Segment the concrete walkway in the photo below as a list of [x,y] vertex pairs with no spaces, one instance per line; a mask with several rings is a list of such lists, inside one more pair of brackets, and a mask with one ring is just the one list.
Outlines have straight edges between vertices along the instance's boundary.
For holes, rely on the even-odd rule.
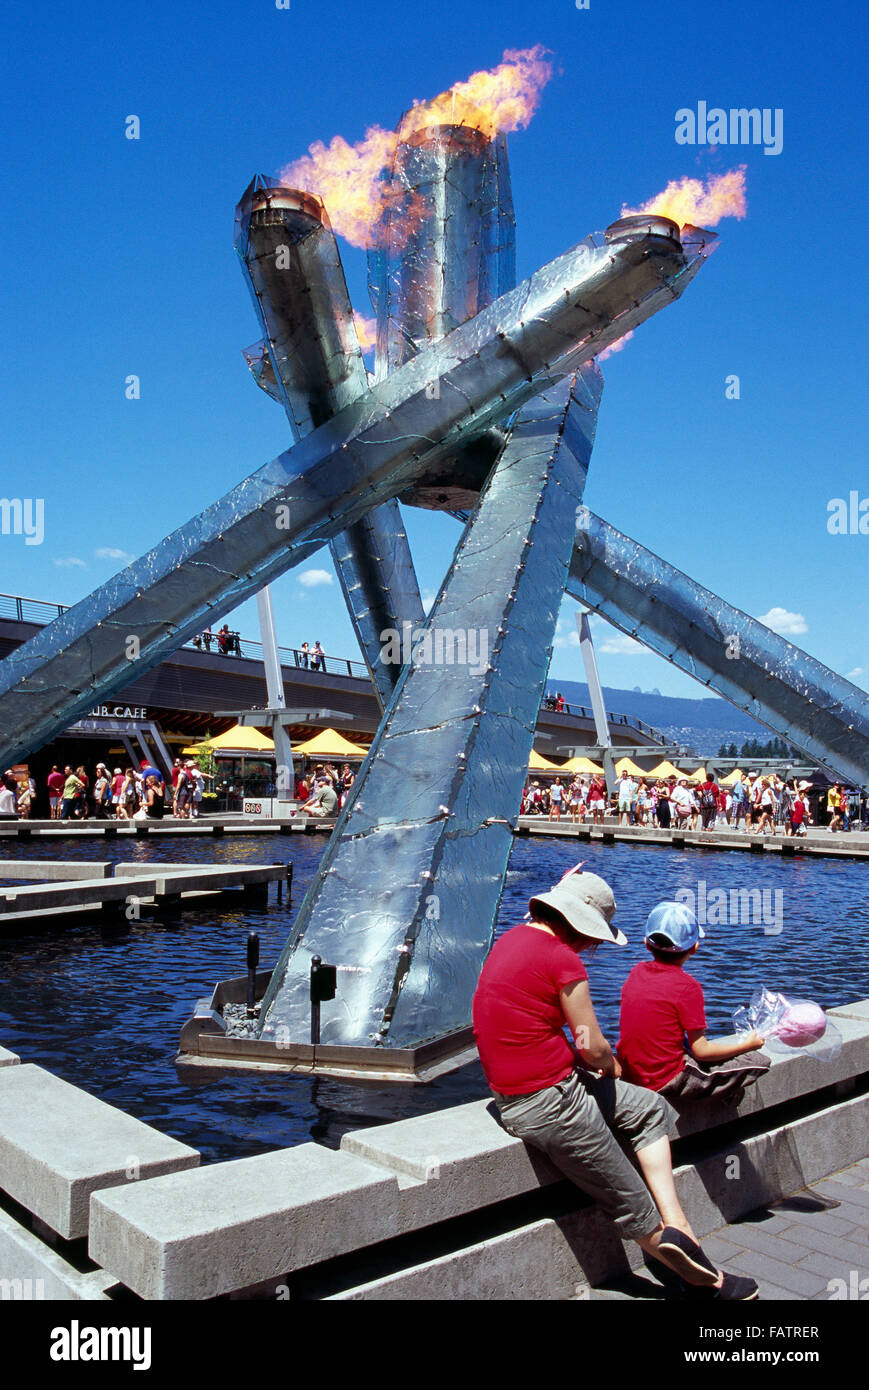
[[[839,1171],[799,1193],[762,1208],[704,1238],[701,1244],[710,1257],[729,1272],[751,1276],[758,1282],[761,1300],[852,1300],[869,1298],[869,1157]],[[674,1297],[646,1270],[591,1289],[585,1297],[591,1300],[652,1300]]]
[[806,855],[840,858],[869,858],[869,831],[833,832],[824,827],[811,827],[807,837],[787,837],[780,827],[777,834],[758,835],[722,826],[705,832],[673,827],[666,830],[653,826],[620,826],[613,817],[608,817],[603,825],[589,822],[575,823],[566,817],[554,822],[547,818],[522,816],[518,821],[518,835],[543,837],[574,838],[584,842],[646,844],[683,849],[701,848],[778,854],[783,856]]

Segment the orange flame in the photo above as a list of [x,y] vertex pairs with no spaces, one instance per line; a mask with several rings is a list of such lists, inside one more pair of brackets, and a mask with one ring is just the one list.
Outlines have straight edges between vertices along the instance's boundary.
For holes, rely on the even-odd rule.
[[477,72],[430,101],[414,102],[407,119],[411,131],[439,123],[464,124],[479,129],[490,139],[500,132],[507,132],[526,127],[537,109],[542,89],[551,78],[553,69],[545,48],[539,44],[528,50],[505,50],[502,62],[491,70]]
[[[375,125],[367,130],[363,140],[351,146],[342,136],[335,136],[328,145],[319,140],[311,145],[307,154],[285,167],[278,176],[282,184],[319,195],[325,205],[333,229],[353,246],[365,249],[376,243],[378,225],[385,209],[398,192],[381,174],[392,165],[400,135]],[[506,50],[501,63],[490,71],[479,71],[432,100],[415,102],[402,123],[402,139],[415,130],[439,123],[462,124],[479,129],[488,137],[527,126],[536,110],[542,89],[552,76],[552,67],[541,44],[527,50]],[[410,210],[410,223],[422,214],[418,205]],[[400,230],[393,221],[390,235]]]
[[353,315],[354,322],[361,349],[364,352],[374,346],[376,342],[376,320],[365,316],[354,310]]
[[732,216],[742,220],[747,213],[745,169],[744,165],[721,175],[712,176],[705,186],[701,180],[687,177],[668,183],[666,189],[638,208],[622,207],[622,216],[640,213],[656,213],[670,218],[681,227],[687,224],[708,228],[715,226],[723,217]]

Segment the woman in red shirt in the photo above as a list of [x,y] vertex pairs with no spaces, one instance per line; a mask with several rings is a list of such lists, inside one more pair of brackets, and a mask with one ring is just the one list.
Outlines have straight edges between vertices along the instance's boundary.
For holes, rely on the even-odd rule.
[[[678,1200],[673,1179],[669,1139],[676,1113],[664,1097],[621,1080],[621,1068],[599,1027],[590,996],[587,973],[578,956],[605,941],[624,946],[626,937],[611,924],[616,906],[611,889],[601,878],[576,866],[552,889],[529,900],[530,920],[505,933],[494,946],[482,970],[473,1004],[473,1023],[481,1062],[506,1130],[547,1154],[557,1167],[610,1214],[623,1237],[634,1239],[648,1256],[676,1272],[689,1285],[707,1288],[710,1297],[731,1301],[757,1297],[755,1281],[720,1272],[701,1249]],[[622,1142],[633,1150],[642,1178],[621,1147]],[[564,1035],[569,1026],[575,1046]]]

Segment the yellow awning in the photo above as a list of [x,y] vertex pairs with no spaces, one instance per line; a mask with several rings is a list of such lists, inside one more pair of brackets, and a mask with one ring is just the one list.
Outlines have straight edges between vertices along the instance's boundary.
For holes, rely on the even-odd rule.
[[648,776],[656,778],[665,779],[671,776],[678,778],[682,777],[683,775],[670,760],[664,760],[649,772]]
[[692,772],[684,772],[679,775],[688,779],[689,780],[694,780],[705,781],[707,775],[705,766],[701,766]]
[[740,778],[744,779],[744,775],[740,769],[736,768],[730,774],[718,780],[720,785],[734,785]]
[[646,773],[644,769],[640,768],[630,757],[625,756],[615,763],[615,771],[620,777],[626,771],[632,775],[637,775],[643,777],[647,777],[651,774]]
[[532,749],[528,764],[529,768],[535,770],[550,770],[561,771],[558,765],[544,758]]
[[603,772],[603,768],[599,765],[591,760],[583,756],[575,756],[564,764],[562,770],[566,772],[576,773],[599,774]]
[[237,725],[222,734],[196,745],[184,748],[181,752],[186,755],[194,755],[211,750],[218,752],[256,753],[265,752],[274,752],[274,742],[254,727]]
[[346,739],[337,731],[331,728],[325,728],[305,742],[297,745],[293,751],[309,758],[318,757],[332,758],[330,757],[364,757],[368,750]]

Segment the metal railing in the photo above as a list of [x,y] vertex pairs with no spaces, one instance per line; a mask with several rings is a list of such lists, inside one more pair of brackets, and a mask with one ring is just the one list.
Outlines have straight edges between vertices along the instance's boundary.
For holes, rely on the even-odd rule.
[[[322,665],[315,667],[313,653],[285,647],[278,647],[279,658],[283,666],[369,680],[368,668],[362,661],[324,655],[321,659]],[[40,625],[46,624],[67,610],[68,606],[0,593],[0,617]],[[212,632],[210,646],[205,648],[201,638],[184,644],[184,649],[206,651],[229,658],[233,656],[263,662],[262,643],[245,638],[235,631],[230,633],[231,642],[228,650],[222,651],[218,642],[218,633]],[[607,712],[609,725],[628,725],[646,734],[655,742],[668,743],[666,736],[638,717]],[[585,707],[565,703],[562,713],[589,720],[593,719],[593,711]],[[544,708],[547,713],[557,712],[544,702]]]
[[66,606],[50,603],[40,600],[4,594],[0,594],[0,618],[8,618],[18,621],[42,625],[46,624],[66,611]]
[[[314,653],[279,646],[279,657],[283,665],[312,671],[319,670],[328,675],[337,675],[368,679],[368,669],[363,662],[325,655],[320,659],[322,664],[314,667]],[[0,594],[0,617],[38,625],[45,625],[66,611],[68,606],[7,594]],[[192,641],[183,644],[186,649],[206,650],[224,656],[238,656],[262,662],[262,646],[260,642],[242,637],[238,632],[229,633],[233,641],[228,651],[221,651],[218,641],[218,633],[213,632],[209,648]]]
[[[607,720],[610,725],[626,725],[637,729],[646,734],[656,742],[664,744],[670,741],[664,734],[637,716],[607,712]],[[547,696],[544,700],[542,711],[548,713],[562,713],[592,721],[594,716],[592,709],[565,702],[561,710],[545,701],[555,698]]]

